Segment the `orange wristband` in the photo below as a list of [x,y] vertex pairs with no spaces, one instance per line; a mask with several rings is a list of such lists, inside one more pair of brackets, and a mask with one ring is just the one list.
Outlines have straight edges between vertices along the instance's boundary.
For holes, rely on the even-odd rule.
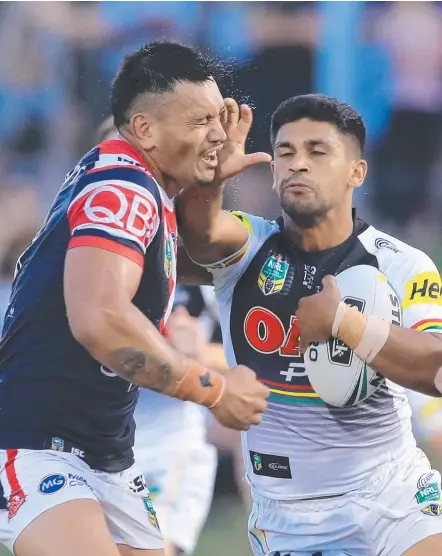
[[192,359],[188,359],[186,362],[188,369],[183,378],[177,384],[171,396],[186,401],[191,401],[205,406],[210,409],[216,406],[223,396],[225,389],[225,376],[207,369]]

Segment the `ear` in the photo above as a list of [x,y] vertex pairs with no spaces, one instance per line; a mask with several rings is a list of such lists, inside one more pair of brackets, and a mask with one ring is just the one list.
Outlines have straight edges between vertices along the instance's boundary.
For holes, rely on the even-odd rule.
[[[270,168],[272,173],[272,177],[274,178],[274,162],[273,159],[270,163]],[[272,189],[275,190],[276,190],[276,185],[274,180],[273,180]]]
[[361,159],[354,162],[352,166],[352,172],[350,176],[349,182],[349,186],[355,189],[360,187],[363,183],[367,174],[368,166],[367,161]]
[[149,150],[155,147],[155,119],[150,114],[142,113],[132,115],[130,122],[130,128],[138,143],[144,150]]

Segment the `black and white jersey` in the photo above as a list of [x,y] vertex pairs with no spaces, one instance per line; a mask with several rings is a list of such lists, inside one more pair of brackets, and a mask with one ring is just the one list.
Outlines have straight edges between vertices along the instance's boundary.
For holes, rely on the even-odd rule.
[[434,264],[426,254],[377,230],[356,217],[352,235],[339,246],[319,252],[304,252],[291,244],[283,228],[282,220],[273,221],[238,212],[237,216],[249,230],[249,239],[245,246],[231,257],[207,267],[212,273],[219,307],[224,344],[229,366],[244,364],[253,369],[260,380],[270,388],[269,409],[264,415],[262,424],[242,434],[247,478],[253,489],[269,497],[284,499],[306,498],[348,492],[363,484],[378,465],[401,456],[416,445],[411,431],[410,408],[404,389],[386,379],[371,398],[351,407],[331,407],[320,399],[309,382],[299,349],[297,324],[295,314],[299,299],[319,291],[323,277],[328,274],[335,275],[350,267],[358,265],[372,265],[385,274],[402,303],[403,326],[429,332],[442,332],[442,308],[440,302],[441,279]]

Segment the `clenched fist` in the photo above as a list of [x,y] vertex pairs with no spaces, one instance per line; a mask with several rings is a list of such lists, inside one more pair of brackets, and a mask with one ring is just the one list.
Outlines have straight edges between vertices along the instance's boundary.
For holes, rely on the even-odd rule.
[[257,380],[255,372],[242,364],[225,372],[226,384],[224,394],[221,400],[211,411],[219,422],[224,426],[239,430],[248,430],[251,425],[259,425],[262,419],[261,415],[267,408],[267,402],[266,400],[270,393],[269,389]]

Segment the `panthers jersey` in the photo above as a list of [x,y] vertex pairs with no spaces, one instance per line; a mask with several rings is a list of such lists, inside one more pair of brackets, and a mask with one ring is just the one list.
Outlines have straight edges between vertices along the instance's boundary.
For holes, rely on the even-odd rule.
[[63,270],[67,250],[87,246],[108,250],[130,259],[143,268],[142,278],[133,302],[161,332],[172,307],[176,278],[176,223],[173,203],[155,181],[139,152],[126,141],[119,139],[104,142],[87,153],[66,179],[41,229],[28,249],[19,260],[0,344],[0,449],[51,449],[73,453],[85,459],[91,467],[107,471],[122,471],[133,463],[134,422],[133,414],[138,397],[138,387],[124,380],[95,360],[73,337],[68,323],[63,292]]
[[[411,430],[410,409],[404,389],[377,375],[378,389],[370,398],[354,406],[338,408],[327,405],[315,392],[309,381],[302,356],[299,351],[297,320],[295,314],[299,299],[319,291],[323,277],[329,274],[335,275],[354,265],[372,265],[385,274],[395,290],[402,305],[403,326],[429,332],[442,332],[442,308],[440,302],[441,279],[435,266],[426,254],[384,234],[355,217],[353,234],[341,245],[323,251],[305,252],[291,244],[284,230],[282,220],[270,221],[242,213],[235,213],[249,230],[249,240],[242,250],[225,260],[207,267],[212,272],[219,305],[221,326],[229,365],[244,364],[253,369],[260,380],[270,388],[269,408],[264,415],[262,424],[242,434],[247,479],[254,490],[270,498],[285,499],[310,498],[340,494],[360,487],[370,476],[372,471],[383,462],[398,458],[416,445]],[[340,357],[343,353],[339,351],[332,357]]]

